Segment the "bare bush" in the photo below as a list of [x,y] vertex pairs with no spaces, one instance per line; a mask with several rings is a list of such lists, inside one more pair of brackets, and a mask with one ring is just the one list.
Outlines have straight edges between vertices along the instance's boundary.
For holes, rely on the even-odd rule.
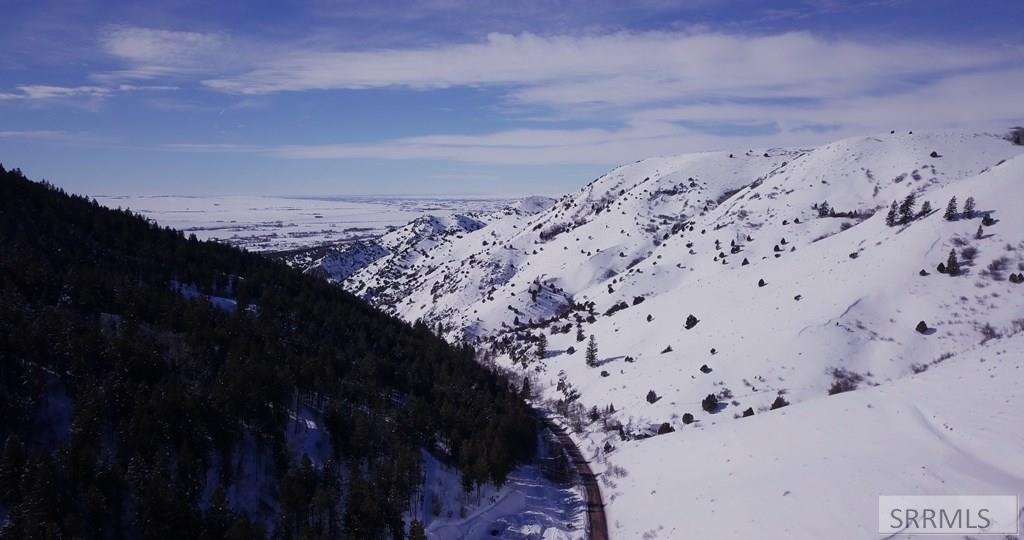
[[989,323],[985,323],[979,330],[983,337],[981,344],[984,344],[993,339],[998,339],[1004,336],[994,327]]
[[830,371],[834,379],[833,383],[828,392],[830,396],[849,391],[855,390],[859,383],[863,381],[863,376],[855,372],[849,371],[844,368],[835,368]]
[[988,264],[987,269],[981,273],[997,281],[1002,281],[1006,279],[1004,273],[1011,262],[1009,258],[1004,256],[993,260]]

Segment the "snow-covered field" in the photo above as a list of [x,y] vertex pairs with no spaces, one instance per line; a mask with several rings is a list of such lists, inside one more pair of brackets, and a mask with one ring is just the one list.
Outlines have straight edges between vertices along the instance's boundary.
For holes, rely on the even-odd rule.
[[[477,343],[499,365],[532,378],[534,389],[578,428],[577,438],[602,471],[613,538],[862,538],[875,535],[878,494],[1024,494],[1024,421],[1020,421],[1024,314],[1024,216],[1024,150],[997,133],[903,132],[842,140],[816,148],[744,149],[649,159],[620,167],[546,208],[492,213],[469,222],[451,216],[417,221],[381,237],[376,255],[354,262],[340,253],[332,263],[345,271],[335,275],[322,263],[325,275],[401,318],[443,324],[449,338]],[[899,203],[914,194],[905,216],[887,224],[889,203]],[[952,252],[963,269],[956,275],[940,272]],[[588,366],[584,351],[591,334],[597,345],[596,361]],[[954,220],[943,216],[952,196],[957,198]],[[543,359],[537,353],[541,333],[547,344]],[[977,204],[969,216],[963,208],[969,197]],[[834,212],[819,211],[826,200]]]
[[195,235],[201,239],[215,239],[254,251],[283,251],[338,243],[361,238],[378,236],[423,214],[497,210],[508,205],[513,200],[472,197],[369,197],[301,198],[258,196],[225,196],[207,197],[170,195],[164,196],[149,196],[106,195],[95,197],[100,204],[113,208],[128,208],[160,223]]

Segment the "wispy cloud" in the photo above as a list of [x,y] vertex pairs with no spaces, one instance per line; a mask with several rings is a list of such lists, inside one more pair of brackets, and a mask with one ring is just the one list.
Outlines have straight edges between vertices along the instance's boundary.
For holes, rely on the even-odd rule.
[[200,152],[222,152],[245,153],[267,153],[275,151],[275,147],[271,146],[228,143],[169,143],[161,146],[163,149],[177,151]]
[[432,159],[491,164],[617,163],[655,154],[768,144],[800,144],[818,141],[826,129],[831,137],[908,126],[916,129],[997,125],[1019,109],[1019,89],[1024,87],[1024,54],[1019,46],[976,46],[894,39],[832,39],[805,31],[769,34],[728,33],[696,29],[671,32],[618,32],[583,35],[491,34],[475,41],[396,48],[361,50],[332,48],[319,41],[274,42],[249,36],[131,27],[109,27],[101,40],[103,50],[122,67],[93,74],[94,85],[71,87],[26,85],[0,95],[0,99],[48,100],[76,96],[105,97],[117,92],[172,89],[195,83],[208,92],[238,96],[266,96],[286,92],[397,88],[413,92],[463,87],[490,87],[522,118],[599,118],[604,128],[509,129],[480,134],[441,133],[344,144],[248,144],[244,140],[212,143],[193,142],[164,145],[165,150],[260,153],[291,159]]
[[209,73],[223,70],[234,64],[246,65],[258,51],[252,43],[244,43],[225,34],[180,31],[135,27],[112,27],[101,37],[101,46],[106,53],[119,59],[129,65],[125,69],[95,74],[94,79],[108,81],[113,80],[166,78]]
[[70,134],[64,131],[58,130],[6,130],[0,132],[0,139],[41,139],[54,140],[67,138]]
[[481,42],[412,49],[352,51],[293,50],[255,62],[236,75],[211,76],[202,83],[215,90],[242,94],[260,94],[287,91],[400,87],[415,89],[448,88],[458,86],[498,85],[510,87],[510,98],[523,103],[558,106],[579,105],[627,105],[656,101],[694,99],[710,96],[789,96],[820,97],[878,90],[894,81],[946,74],[953,71],[991,67],[1017,57],[1011,50],[987,50],[929,44],[893,42],[873,43],[824,39],[804,32],[764,36],[705,33],[622,33],[582,37],[492,34]]
[[200,145],[191,149],[262,152],[293,159],[435,159],[479,163],[616,163],[655,154],[727,148],[736,145],[800,144],[819,141],[824,130],[832,137],[907,126],[917,129],[998,125],[1013,114],[1024,79],[1024,58],[1018,49],[998,47],[983,48],[902,41],[875,42],[825,39],[806,32],[754,36],[708,32],[666,33],[655,32],[573,37],[493,34],[481,42],[420,48],[345,52],[298,49],[250,63],[235,74],[203,79],[208,88],[235,94],[268,94],[290,91],[397,87],[416,90],[489,85],[503,90],[507,103],[554,115],[583,111],[620,127],[599,129],[519,129],[472,135],[436,134],[357,144],[308,144],[234,148]]
[[148,85],[144,86],[124,84],[110,86],[90,85],[67,87],[69,86],[39,85],[22,85],[16,87],[16,92],[0,93],[0,100],[50,100],[66,98],[81,97],[103,98],[116,93],[143,91],[166,91],[179,89],[175,86],[163,85]]
[[293,159],[432,159],[484,164],[617,164],[653,155],[766,146],[816,144],[824,137],[830,139],[892,129],[951,129],[964,128],[1003,129],[1010,118],[1020,120],[1018,88],[1024,87],[1024,67],[997,73],[972,73],[953,76],[931,85],[880,96],[855,96],[796,104],[745,104],[723,101],[645,108],[626,113],[623,126],[615,129],[516,129],[477,135],[442,134],[398,138],[365,144],[329,144],[258,146],[242,145],[175,145],[177,150],[251,152]]
[[869,41],[827,39],[801,31],[762,36],[701,31],[679,32],[624,32],[587,36],[543,36],[531,34],[491,34],[481,41],[420,47],[365,50],[333,50],[301,43],[266,43],[219,34],[168,31],[142,28],[116,28],[104,37],[105,50],[129,65],[115,75],[151,78],[163,75],[196,74],[209,89],[235,94],[267,94],[292,91],[385,88],[432,89],[484,85],[506,87],[511,101],[535,105],[562,106],[585,105],[631,105],[662,101],[678,101],[719,97],[827,97],[882,91],[907,81],[942,77],[969,70],[990,69],[1012,62],[1024,62],[1020,51],[1009,47],[972,47],[895,40]]
[[46,141],[64,144],[79,145],[92,145],[102,143],[110,144],[116,142],[111,138],[88,133],[78,132],[73,132],[62,130],[28,129],[30,130],[0,130],[0,140],[23,141]]

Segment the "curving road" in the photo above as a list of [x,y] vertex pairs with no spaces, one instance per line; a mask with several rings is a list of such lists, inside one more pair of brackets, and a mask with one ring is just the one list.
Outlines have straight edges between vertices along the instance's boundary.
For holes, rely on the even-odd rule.
[[606,516],[604,510],[604,506],[597,478],[579,449],[565,430],[544,416],[544,422],[556,436],[568,455],[577,472],[585,492],[587,518],[588,540],[609,540]]

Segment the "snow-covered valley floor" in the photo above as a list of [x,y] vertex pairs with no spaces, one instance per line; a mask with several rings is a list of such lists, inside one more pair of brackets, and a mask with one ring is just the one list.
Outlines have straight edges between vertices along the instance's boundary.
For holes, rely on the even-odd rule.
[[100,195],[95,197],[100,204],[113,208],[128,208],[165,226],[173,227],[204,240],[213,239],[255,251],[280,251],[300,249],[378,236],[419,216],[430,213],[443,213],[496,210],[514,202],[505,198],[459,197],[347,197],[311,198],[268,196],[196,196],[166,195],[158,196]]

